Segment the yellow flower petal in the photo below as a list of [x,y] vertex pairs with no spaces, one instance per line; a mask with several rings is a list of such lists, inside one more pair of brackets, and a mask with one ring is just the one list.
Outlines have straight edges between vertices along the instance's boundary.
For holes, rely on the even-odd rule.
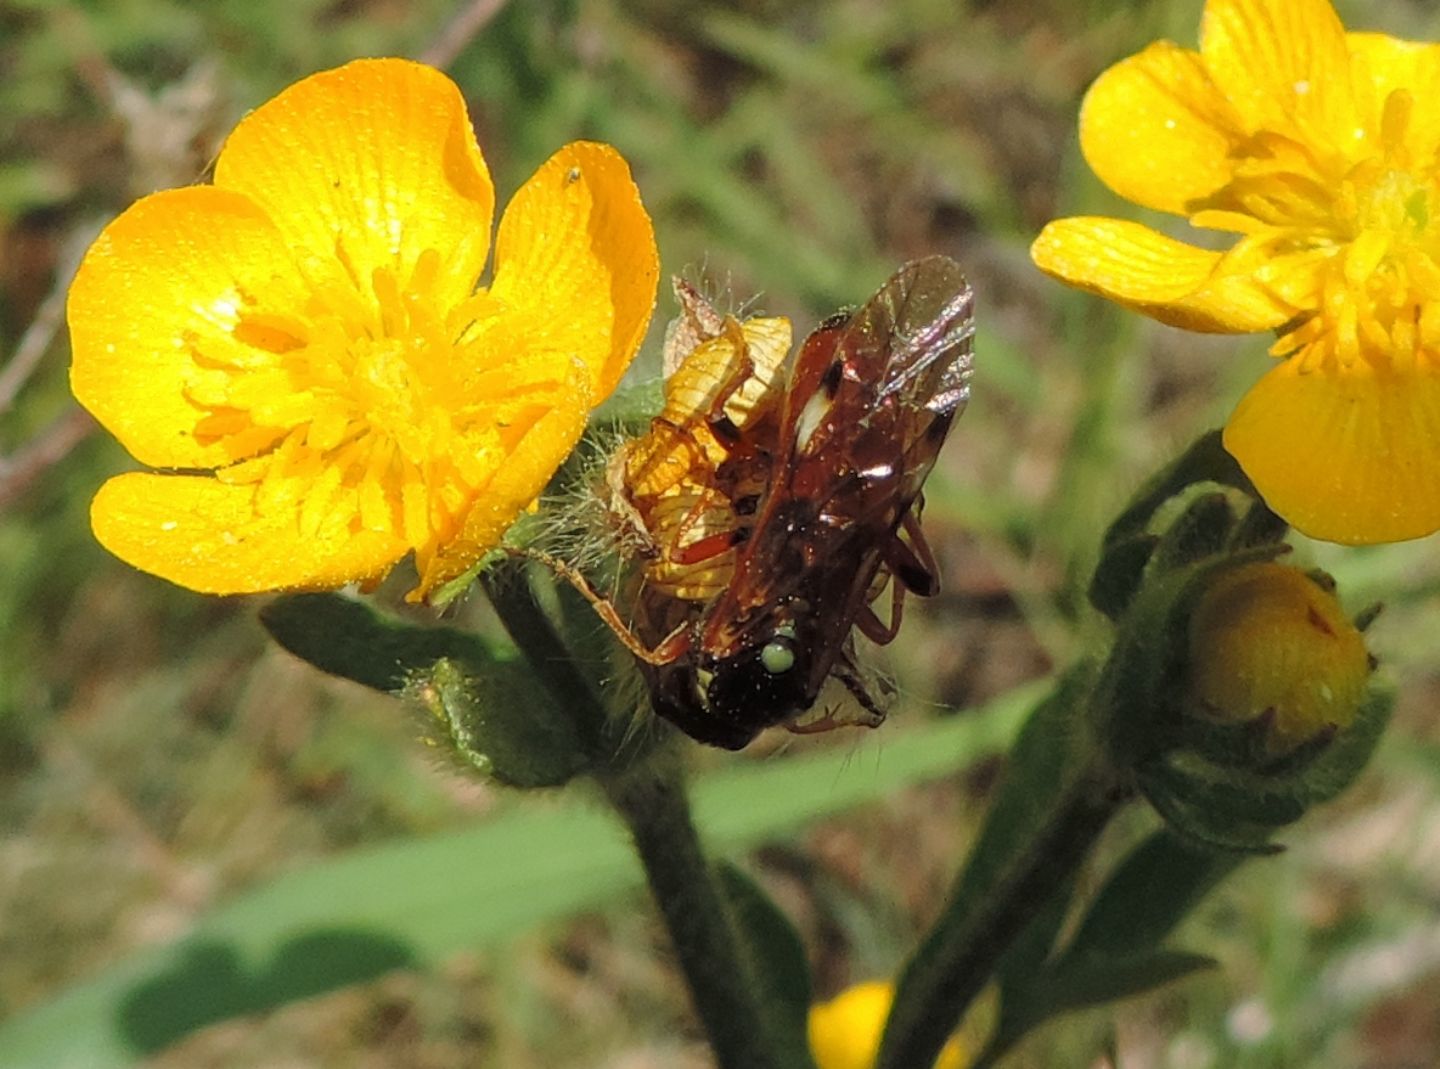
[[405,279],[427,248],[439,251],[442,272],[435,293],[443,303],[459,301],[472,291],[487,257],[494,202],[492,185],[458,88],[438,70],[403,59],[361,60],[303,79],[248,115],[227,139],[216,165],[215,186],[245,194],[267,212],[308,263],[317,278],[348,278],[368,294],[375,269],[388,268]]
[[204,388],[209,371],[197,362],[196,353],[203,351],[211,364],[264,365],[274,354],[251,346],[233,334],[242,314],[260,301],[278,308],[299,305],[298,274],[281,233],[256,205],[243,196],[209,186],[162,192],[138,201],[109,225],[87,253],[69,292],[67,312],[73,349],[71,384],[77,399],[143,463],[171,467],[213,467],[237,459],[224,443],[197,439],[196,424],[201,412],[189,392]]
[[1329,0],[1208,0],[1204,10],[1200,51],[1212,79],[1229,100],[1250,133],[1261,129],[1284,133],[1305,144],[1325,147],[1349,155],[1358,133],[1363,136],[1353,98],[1344,29]]
[[1080,116],[1080,144],[1086,160],[1098,176],[1120,196],[1158,210],[1188,215],[1190,204],[1219,190],[1231,177],[1230,147],[1239,134],[1235,115],[1211,81],[1199,54],[1162,41],[1106,70],[1087,92]]
[[391,535],[334,525],[302,536],[296,508],[265,511],[258,486],[228,484],[211,477],[128,473],[105,482],[92,504],[91,519],[96,538],[112,553],[136,567],[198,592],[228,594],[295,588],[334,588],[354,580],[377,578],[409,550],[407,544]]
[[1426,42],[1410,42],[1379,34],[1348,34],[1346,39],[1352,62],[1353,80],[1357,90],[1357,102],[1363,89],[1366,124],[1369,129],[1379,131],[1386,101],[1395,90],[1408,91],[1414,103],[1405,132],[1405,143],[1410,155],[1409,164],[1422,166],[1432,162],[1440,148],[1440,109],[1432,105],[1440,96],[1440,45]]
[[1245,242],[1234,256],[1188,246],[1137,223],[1094,216],[1057,220],[1047,225],[1031,247],[1032,260],[1044,271],[1067,283],[1111,299],[1174,326],[1197,331],[1244,332],[1274,328],[1288,321],[1295,312],[1253,277],[1256,264],[1247,263]]
[[652,226],[624,160],[608,145],[578,141],[558,151],[517,193],[504,212],[497,239],[494,281],[489,294],[531,325],[530,343],[535,350],[562,354],[588,368],[597,401],[607,395],[619,381],[644,336],[655,301],[659,267]]
[[1271,370],[1245,395],[1226,426],[1224,442],[1271,508],[1305,534],[1328,541],[1352,544],[1398,541],[1424,536],[1440,529],[1440,378],[1430,374],[1401,375],[1375,372],[1362,362],[1344,371],[1322,365],[1308,372],[1301,369],[1309,364],[1298,354]]
[[468,567],[536,496],[576,443],[590,409],[622,374],[648,324],[658,271],[651,227],[623,161],[605,145],[576,145],[562,152],[523,190],[500,252],[498,294],[475,289],[486,255],[494,196],[457,88],[438,71],[402,60],[366,60],[304,79],[242,121],[220,156],[215,186],[160,194],[134,206],[107,229],[88,256],[70,295],[76,395],[142,460],[162,468],[211,469],[211,475],[162,474],[115,479],[98,497],[92,522],[103,541],[126,560],[194,589],[220,593],[333,585],[376,578],[412,549],[422,574],[421,590]]
[[487,551],[496,545],[520,512],[534,502],[552,476],[576,446],[584,430],[592,403],[588,382],[579,373],[569,385],[570,397],[557,400],[537,419],[507,444],[506,455],[489,481],[480,485],[458,531],[443,541],[417,551],[416,567],[420,575],[419,585],[406,597],[419,601],[438,585],[464,573]]

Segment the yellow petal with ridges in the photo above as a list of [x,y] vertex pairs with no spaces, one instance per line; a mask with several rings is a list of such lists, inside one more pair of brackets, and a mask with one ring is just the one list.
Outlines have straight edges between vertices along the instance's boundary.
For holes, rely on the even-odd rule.
[[315,277],[351,283],[368,296],[375,270],[388,267],[407,279],[422,253],[431,248],[440,253],[440,273],[435,293],[442,305],[460,301],[471,292],[485,264],[494,209],[494,190],[458,88],[440,71],[405,59],[368,59],[310,76],[290,87],[243,119],[227,140],[216,163],[215,186],[244,193],[269,213],[288,241],[304,254]]
[[312,533],[302,533],[299,507],[265,510],[258,484],[229,484],[210,477],[130,473],[112,478],[102,486],[92,504],[91,519],[96,537],[110,552],[138,568],[195,591],[216,594],[235,594],[287,589],[334,588],[351,581],[378,578],[410,548],[391,534],[331,525]]
[[494,281],[489,293],[530,326],[531,344],[544,351],[560,354],[588,368],[596,403],[612,392],[642,341],[654,307],[659,269],[653,229],[625,161],[608,145],[579,141],[560,149],[517,193],[504,212],[497,236]]
[[1271,508],[1307,536],[1347,544],[1367,544],[1412,539],[1440,530],[1440,375],[1421,373],[1406,375],[1374,371],[1362,362],[1342,371],[1323,361],[1304,362],[1296,355],[1271,370],[1243,398],[1227,424],[1223,440]]
[[1243,241],[1236,256],[1195,248],[1133,222],[1097,217],[1077,217],[1048,223],[1031,247],[1031,257],[1040,269],[1062,281],[1110,299],[1168,324],[1195,331],[1238,333],[1274,328],[1288,321],[1295,312],[1253,277],[1258,264],[1248,262]]
[[1106,70],[1089,89],[1082,106],[1079,129],[1082,153],[1097,176],[1122,197],[1157,210],[1186,215],[1192,203],[1215,192],[1231,179],[1230,149],[1239,133],[1236,118],[1211,81],[1199,54],[1163,40]]
[[499,542],[521,511],[537,499],[548,482],[575,447],[583,433],[592,404],[588,381],[578,374],[569,385],[570,397],[556,400],[514,440],[506,443],[507,453],[488,482],[479,485],[459,530],[434,546],[418,547],[416,565],[421,581],[407,597],[419,601],[438,585],[462,574]]
[[136,202],[108,226],[87,253],[69,291],[67,310],[72,346],[71,386],[76,397],[141,462],[163,467],[213,467],[237,458],[223,444],[196,439],[196,423],[205,413],[186,396],[189,391],[203,393],[211,383],[229,381],[216,365],[263,367],[276,360],[273,351],[251,345],[235,332],[243,313],[299,307],[304,302],[299,273],[281,234],[261,209],[244,196],[209,186],[160,192]]
[[1410,166],[1422,166],[1433,161],[1440,146],[1440,108],[1433,107],[1433,102],[1440,99],[1440,45],[1428,42],[1413,42],[1373,33],[1352,34],[1346,38],[1352,62],[1352,69],[1358,102],[1362,104],[1368,128],[1379,132],[1386,100],[1395,90],[1406,90],[1411,96],[1413,105],[1405,131],[1405,144],[1410,152]]
[[1203,13],[1200,51],[1213,82],[1229,100],[1249,132],[1267,130],[1287,135],[1304,144],[1348,154],[1354,150],[1358,133],[1364,134],[1352,91],[1351,74],[1344,29],[1329,0],[1208,0]]

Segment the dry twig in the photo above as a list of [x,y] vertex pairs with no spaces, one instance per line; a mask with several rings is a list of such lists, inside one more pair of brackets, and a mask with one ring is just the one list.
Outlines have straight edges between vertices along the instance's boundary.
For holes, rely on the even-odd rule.
[[443,27],[432,42],[419,56],[420,61],[440,69],[448,68],[475,37],[495,18],[505,5],[506,0],[471,0]]
[[68,289],[85,251],[94,240],[100,229],[97,224],[78,228],[67,240],[60,256],[53,287],[19,341],[12,356],[0,372],[0,415],[8,412],[13,406],[20,391],[28,381],[49,349],[62,322]]
[[49,470],[63,459],[82,441],[99,427],[88,413],[78,408],[70,408],[59,416],[43,431],[10,456],[0,457],[0,509],[4,509]]

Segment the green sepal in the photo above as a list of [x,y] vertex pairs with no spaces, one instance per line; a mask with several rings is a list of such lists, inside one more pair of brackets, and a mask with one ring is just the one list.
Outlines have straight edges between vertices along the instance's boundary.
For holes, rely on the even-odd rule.
[[382,616],[360,602],[334,594],[298,594],[279,597],[261,609],[260,619],[280,646],[322,670],[410,700],[422,713],[422,729],[427,741],[460,764],[502,784],[520,787],[545,787],[561,785],[586,767],[588,760],[575,726],[541,683],[533,669],[510,652],[494,650],[477,635],[443,627],[422,627]]
[[[1216,749],[1178,749],[1146,764],[1140,771],[1139,782],[1147,798],[1169,819],[1177,818],[1184,823],[1178,829],[1194,838],[1248,850],[1275,830],[1299,819],[1310,807],[1334,798],[1354,781],[1370,758],[1383,733],[1393,705],[1391,693],[1377,689],[1363,702],[1354,722],[1342,731],[1321,735],[1283,757],[1252,767],[1216,763]],[[1218,732],[1228,726],[1214,725]]]
[[757,1001],[772,1024],[770,1037],[784,1048],[775,1052],[781,1064],[794,1069],[815,1069],[808,1041],[808,1019],[812,996],[811,976],[804,945],[793,925],[765,891],[747,873],[732,863],[722,861],[716,866],[720,885],[759,989]]
[[1089,600],[1096,609],[1112,619],[1118,619],[1129,605],[1139,588],[1148,565],[1159,541],[1158,535],[1142,532],[1109,547],[1094,571],[1088,593]]
[[1288,549],[1283,544],[1262,546],[1162,571],[1150,565],[1144,583],[1118,622],[1115,640],[1094,705],[1105,713],[1100,726],[1110,752],[1121,767],[1139,766],[1174,746],[1182,728],[1177,701],[1188,645],[1188,628],[1191,611],[1199,596],[1221,571],[1274,557]]
[[414,677],[406,691],[428,715],[426,741],[460,760],[462,764],[503,785],[521,788],[540,788],[561,786],[588,767],[588,762],[572,721],[558,714],[549,696],[537,686],[530,665],[518,659],[497,661],[481,675],[468,675],[455,660],[442,659]]
[[1278,828],[1298,820],[1308,807],[1294,784],[1246,772],[1220,769],[1187,752],[1177,751],[1147,767],[1143,773],[1147,794],[1162,791],[1188,805],[1203,809],[1214,818]]
[[1263,501],[1256,499],[1234,528],[1229,543],[1231,549],[1240,550],[1278,543],[1290,532],[1288,523],[1271,510]]
[[1142,793],[1165,821],[1168,827],[1183,839],[1202,849],[1245,855],[1268,855],[1281,852],[1284,847],[1269,840],[1275,829],[1274,825],[1256,823],[1236,818],[1229,814],[1219,814],[1202,806],[1195,806],[1181,795],[1168,789],[1168,784],[1154,782],[1150,770],[1142,768],[1137,775],[1137,781]]
[[626,437],[635,437],[647,432],[651,422],[664,407],[663,382],[660,378],[650,378],[633,385],[623,385],[616,389],[592,415],[590,423],[592,428],[598,428],[611,430]]
[[1294,771],[1291,780],[1308,806],[1330,801],[1351,785],[1367,765],[1379,743],[1393,711],[1395,695],[1389,688],[1372,684],[1372,688],[1350,725],[1339,732],[1308,766]]
[[1170,570],[1220,553],[1224,548],[1234,528],[1236,516],[1228,498],[1222,493],[1206,493],[1190,501],[1180,516],[1172,522],[1161,537],[1152,557],[1151,571]]
[[502,549],[490,549],[461,574],[442,583],[430,592],[427,598],[427,603],[437,609],[443,610],[472,587],[481,574],[508,556]]
[[[1147,576],[1227,550],[1246,550],[1267,543],[1278,542],[1288,528],[1260,503],[1252,484],[1223,446],[1218,430],[1202,436],[1168,467],[1157,474],[1139,491],[1106,532],[1089,592],[1092,604],[1111,619],[1118,619],[1126,610]],[[1148,530],[1158,511],[1171,500],[1200,483],[1216,485],[1249,495],[1255,502],[1238,524],[1226,493],[1208,494],[1192,503],[1162,536]]]
[[[1233,770],[1265,770],[1276,768],[1277,757],[1269,745],[1275,716],[1271,709],[1259,715],[1239,722],[1224,722],[1193,714],[1183,717],[1175,745],[1177,749],[1203,754],[1208,762],[1218,767]],[[1309,746],[1298,749],[1309,750]]]
[[1102,544],[1105,551],[1145,529],[1158,509],[1166,502],[1192,485],[1208,482],[1235,489],[1258,499],[1253,485],[1232,456],[1224,449],[1221,430],[1213,430],[1201,436],[1178,458],[1147,482],[1108,529]]
[[664,723],[648,713],[643,685],[633,660],[579,592],[539,563],[509,556],[480,576],[481,585],[511,638],[531,663],[543,667],[540,683],[576,722],[596,766],[617,774],[634,763],[642,764],[675,734],[660,726]]

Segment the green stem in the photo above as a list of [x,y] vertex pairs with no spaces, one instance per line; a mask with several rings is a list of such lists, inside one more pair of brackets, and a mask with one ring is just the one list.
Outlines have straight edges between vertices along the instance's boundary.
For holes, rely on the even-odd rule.
[[994,868],[983,885],[975,887],[970,865],[961,876],[952,898],[974,904],[965,910],[947,909],[904,975],[876,1063],[877,1069],[915,1069],[932,1065],[974,999],[994,975],[1005,953],[1049,901],[1053,890],[1066,885],[1126,796],[1107,772],[1095,768],[1076,777],[1055,797],[1034,831],[1005,863]]
[[604,706],[586,678],[576,667],[574,656],[534,597],[523,561],[506,561],[483,571],[479,579],[502,624],[522,654],[535,669],[543,685],[576,725],[581,738],[595,760],[608,757],[605,745],[608,720]]
[[521,563],[493,567],[482,574],[482,583],[503,625],[562,707],[570,712],[592,754],[595,775],[631,833],[653,895],[670,936],[695,1007],[721,1069],[781,1069],[769,1022],[755,1000],[756,988],[740,949],[725,901],[703,854],[680,775],[663,753],[652,753],[647,761],[639,761],[633,744],[629,760],[620,760],[601,701],[576,665],[573,653],[536,600]]
[[702,850],[691,817],[687,794],[677,775],[653,771],[649,776],[639,773],[606,782],[609,797],[631,832],[653,895],[670,936],[695,1007],[721,1069],[781,1069],[767,1019],[755,999],[756,986],[740,949],[727,907]]

